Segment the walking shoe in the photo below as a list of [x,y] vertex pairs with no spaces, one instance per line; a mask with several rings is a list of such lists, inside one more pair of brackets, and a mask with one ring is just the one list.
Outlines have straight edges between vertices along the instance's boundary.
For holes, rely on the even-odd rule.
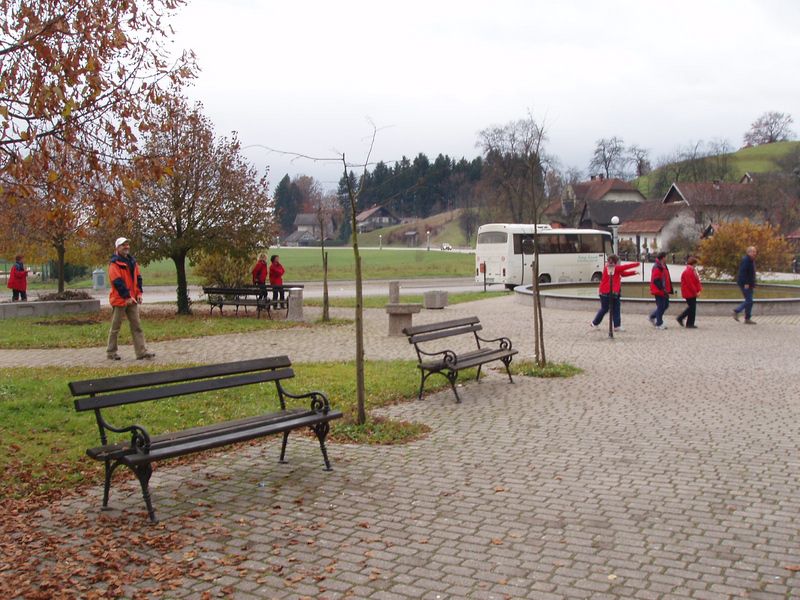
[[745,319],[744,324],[749,325],[754,325],[757,323],[751,319]]
[[147,352],[135,358],[137,358],[137,360],[151,359],[155,357],[155,353],[149,352]]
[[121,358],[118,354],[114,353],[113,354],[109,354],[107,355],[107,359],[112,360],[121,360]]
[[738,323],[740,319],[739,317],[739,313],[734,310],[733,311],[733,315],[732,315],[735,321],[736,320]]
[[618,326],[620,327],[614,327],[614,331],[617,332],[624,332],[625,330],[623,326]]
[[592,321],[591,320],[589,324],[591,329],[596,329],[599,327]]
[[653,326],[656,326],[656,317],[652,316],[649,316],[648,318],[650,322]]
[[663,325],[656,325],[656,329],[661,330],[666,330],[667,328],[666,324],[661,324]]
[[686,328],[695,329],[698,327],[695,325],[687,325]]
[[679,317],[676,317],[676,320],[681,327],[684,327],[684,323],[683,318]]

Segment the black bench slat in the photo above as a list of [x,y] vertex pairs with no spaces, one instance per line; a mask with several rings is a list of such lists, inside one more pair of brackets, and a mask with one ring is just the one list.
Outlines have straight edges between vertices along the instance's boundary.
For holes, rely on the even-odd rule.
[[292,365],[287,355],[279,356],[185,368],[160,371],[139,373],[100,379],[72,382],[68,384],[72,395],[76,396],[102,393],[151,386],[244,373],[256,370],[285,368]]
[[413,344],[421,343],[438,339],[441,339],[458,335],[481,331],[483,326],[479,325],[470,325],[468,326],[463,326],[436,331],[418,334],[415,334],[409,337],[409,342]]
[[427,333],[433,331],[438,331],[444,328],[450,328],[479,323],[479,319],[476,317],[467,317],[438,323],[418,325],[406,328],[402,331],[408,336],[410,336],[422,333]]
[[340,418],[343,414],[337,410],[326,414],[310,412],[292,419],[279,421],[257,427],[225,433],[221,435],[199,439],[185,440],[177,444],[164,446],[151,451],[147,454],[129,454],[120,459],[122,463],[133,466],[158,460],[172,458],[236,443],[252,440],[272,434],[288,432],[298,428],[304,427],[326,422],[333,418]]
[[198,380],[152,388],[140,389],[74,400],[76,411],[94,410],[141,402],[181,396],[209,391],[214,391],[247,385],[272,381],[293,377],[293,369],[280,369],[276,370],[244,374],[215,379]]
[[[309,413],[308,409],[302,408],[294,408],[278,413],[248,417],[221,423],[199,426],[184,430],[168,432],[151,437],[151,451],[172,443],[180,442],[190,439],[201,439],[225,432],[242,430],[293,418],[300,415]],[[93,458],[101,461],[105,456],[118,457],[137,451],[131,447],[128,441],[88,449],[86,454]]]
[[[149,492],[149,484],[154,462],[275,434],[283,434],[280,457],[283,463],[289,431],[309,426],[318,439],[326,470],[331,470],[325,443],[330,427],[330,421],[342,417],[342,411],[332,411],[327,398],[322,392],[290,393],[283,388],[282,381],[294,377],[291,361],[286,355],[234,362],[73,382],[69,384],[77,411],[94,410],[102,446],[86,450],[88,456],[105,464],[105,477],[103,505],[107,507],[112,475],[117,466],[123,465],[132,469],[139,481],[150,520],[156,520]],[[201,393],[234,388],[273,381],[281,407],[278,411],[164,433],[151,437],[143,427],[133,424],[123,427],[113,426],[106,420],[103,411],[133,403],[185,396],[192,398],[202,397]],[[286,400],[307,400],[306,408],[286,408]],[[108,433],[115,434],[109,444]]]
[[[505,366],[510,382],[514,383],[509,367],[512,359],[519,351],[512,349],[511,340],[505,337],[492,340],[481,338],[477,333],[483,329],[477,316],[464,318],[405,328],[403,330],[410,343],[414,345],[417,356],[421,379],[418,399],[422,399],[425,381],[431,374],[439,374],[447,377],[458,403],[460,399],[455,384],[460,370],[477,367],[477,380],[480,380],[482,364],[500,360]],[[440,349],[433,351],[423,350],[422,345],[429,342],[469,334],[474,338],[476,349],[457,352],[450,349]],[[485,344],[496,344],[497,346],[481,346],[482,341]]]

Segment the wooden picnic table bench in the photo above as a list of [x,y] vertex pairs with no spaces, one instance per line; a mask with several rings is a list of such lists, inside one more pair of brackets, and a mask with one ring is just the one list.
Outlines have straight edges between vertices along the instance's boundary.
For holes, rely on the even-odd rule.
[[[501,361],[506,369],[510,382],[514,383],[509,367],[513,357],[519,351],[512,348],[512,341],[506,337],[491,339],[482,338],[477,333],[483,329],[477,316],[464,318],[405,328],[403,331],[414,346],[418,357],[418,367],[421,373],[419,397],[421,400],[425,381],[431,374],[441,374],[447,378],[456,397],[457,402],[461,401],[455,385],[460,370],[478,367],[476,380],[480,381],[481,369],[482,365],[494,361]],[[429,342],[470,334],[474,337],[476,349],[457,352],[449,349],[430,351]],[[494,346],[482,346],[481,343],[494,344]]]
[[270,296],[274,290],[293,288],[302,288],[303,286],[294,284],[290,286],[277,286],[267,285],[261,286],[221,287],[203,286],[203,292],[207,297],[207,301],[210,306],[210,313],[213,314],[214,308],[218,308],[221,315],[223,305],[235,306],[237,315],[240,307],[244,307],[246,312],[248,307],[255,307],[257,311],[257,317],[260,317],[261,311],[266,311],[269,318],[272,318],[272,310],[288,309],[289,298],[281,300],[272,300]]
[[[283,437],[279,461],[284,463],[289,431],[309,427],[318,439],[326,470],[331,470],[325,443],[331,420],[342,417],[342,412],[332,410],[324,393],[317,391],[300,394],[288,393],[281,382],[295,376],[287,355],[162,371],[132,374],[98,379],[69,382],[77,411],[93,411],[99,428],[100,446],[87,449],[89,458],[103,462],[105,467],[103,507],[107,508],[112,474],[119,465],[129,466],[139,481],[150,520],[157,522],[148,487],[154,462],[280,433]],[[200,393],[274,381],[281,410],[254,416],[150,436],[144,426],[138,424],[114,425],[107,418],[108,410],[136,403],[186,396],[193,401],[206,400]],[[306,399],[310,402],[304,407],[287,408],[287,399]],[[110,441],[109,434],[120,434]]]

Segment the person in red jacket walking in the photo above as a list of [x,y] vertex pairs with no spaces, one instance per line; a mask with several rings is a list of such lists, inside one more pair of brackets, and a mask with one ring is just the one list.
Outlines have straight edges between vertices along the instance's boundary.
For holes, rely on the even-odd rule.
[[649,319],[656,328],[662,330],[667,328],[663,321],[663,315],[666,311],[669,305],[669,296],[673,293],[673,289],[669,271],[665,261],[666,252],[659,252],[656,257],[651,273],[650,292],[654,296],[656,304],[656,309],[649,315]]
[[270,285],[273,286],[273,293],[272,298],[273,302],[277,301],[280,296],[280,301],[284,301],[284,294],[282,278],[286,271],[279,261],[279,255],[273,255],[270,257],[269,276]]
[[681,294],[687,304],[686,308],[676,319],[680,326],[684,327],[684,319],[686,328],[696,328],[695,322],[696,312],[696,301],[702,290],[702,284],[696,271],[695,266],[699,260],[695,256],[690,256],[687,260],[687,265],[681,276]]
[[[590,323],[591,328],[597,328],[608,311],[611,304],[613,304],[612,313],[613,326],[615,331],[623,331],[621,323],[620,297],[621,293],[621,278],[637,274],[636,268],[640,263],[633,263],[619,264],[619,256],[611,254],[603,270],[600,284],[598,289],[601,305],[595,317]],[[609,275],[609,266],[613,266],[613,277]]]
[[137,360],[151,359],[156,355],[147,350],[139,315],[139,306],[142,302],[142,279],[138,265],[134,257],[130,253],[130,243],[127,238],[121,237],[115,241],[115,253],[111,258],[109,265],[109,279],[111,286],[109,297],[109,301],[112,307],[112,320],[107,347],[107,359],[112,360],[120,360],[118,353],[118,336],[123,318],[127,317],[129,323]]
[[14,264],[11,268],[8,276],[7,287],[12,290],[12,302],[23,301],[27,301],[27,277],[30,270],[25,268],[23,262],[23,255],[16,255]]

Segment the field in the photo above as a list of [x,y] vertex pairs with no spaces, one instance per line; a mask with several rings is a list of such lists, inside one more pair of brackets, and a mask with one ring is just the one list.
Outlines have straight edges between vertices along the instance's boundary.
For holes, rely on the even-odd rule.
[[[364,279],[394,279],[448,277],[470,277],[474,272],[474,254],[417,249],[380,249],[368,248],[360,250]],[[322,281],[321,252],[319,248],[274,248],[269,250],[269,254],[277,253],[286,270],[285,280],[295,282]],[[329,280],[354,280],[355,276],[353,250],[348,247],[328,248]],[[143,279],[146,285],[171,285],[175,283],[175,268],[171,260],[162,260],[142,268]],[[191,266],[187,270],[190,284],[199,285],[203,283],[194,275]]]

